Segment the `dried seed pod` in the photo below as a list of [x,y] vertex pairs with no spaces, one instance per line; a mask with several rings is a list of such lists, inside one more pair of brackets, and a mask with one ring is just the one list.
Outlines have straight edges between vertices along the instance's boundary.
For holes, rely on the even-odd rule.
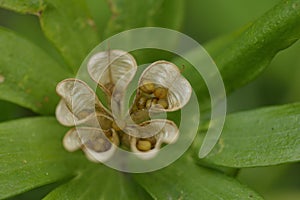
[[72,152],[77,150],[81,148],[82,143],[77,133],[76,128],[73,128],[67,132],[63,139],[63,145],[66,150]]
[[[76,150],[81,147],[84,151],[89,160],[96,162],[103,162],[107,160],[112,156],[116,149],[116,146],[112,144],[101,129],[85,127],[80,127],[78,128],[74,128],[69,131],[64,138],[63,142],[64,146],[67,150],[72,151]],[[113,132],[112,136],[116,138],[116,134],[115,137]],[[114,142],[118,142],[116,141],[114,140]]]
[[148,67],[144,71],[141,76],[139,80],[139,86],[142,86],[146,80],[147,81],[152,83],[159,88],[154,90],[155,96],[161,99],[163,97],[167,99],[168,107],[164,110],[169,111],[173,111],[177,110],[181,108],[188,102],[190,98],[192,93],[192,89],[188,81],[181,75],[180,71],[177,66],[172,63],[165,61],[158,61],[153,63]]
[[137,141],[137,148],[141,151],[147,151],[151,150],[151,146],[152,146],[150,141],[141,139]]
[[154,92],[154,94],[157,98],[161,99],[165,99],[166,98],[168,93],[168,89],[163,87],[157,87]]
[[110,149],[112,144],[110,142],[109,143],[107,139],[102,136],[103,137],[100,136],[93,138],[90,140],[86,141],[84,145],[88,148],[91,149],[96,152],[104,152],[109,150]]
[[[169,120],[162,120],[154,119],[156,120],[147,121],[142,123],[138,126],[136,128],[137,132],[138,131],[141,136],[140,138],[133,137],[131,140],[131,151],[137,153],[137,156],[141,157],[143,159],[149,159],[154,157],[157,153],[160,148],[161,144],[164,143],[170,144],[176,142],[177,139],[179,135],[179,131],[175,123]],[[139,148],[138,144],[138,141],[147,141],[151,144],[150,150],[146,151],[140,150],[143,149],[148,149],[149,144],[145,143],[145,147],[143,148],[142,146],[143,142]],[[151,136],[154,132],[155,136]],[[149,138],[145,136],[150,135]]]
[[76,79],[65,79],[58,84],[56,88],[57,93],[63,98],[59,103],[56,109],[56,117],[60,123],[66,126],[70,126],[79,125],[85,123],[89,121],[94,121],[93,123],[97,121],[97,118],[95,112],[95,108],[97,108],[97,111],[104,115],[111,116],[110,112],[101,104],[93,90],[85,83],[83,81]]
[[124,51],[118,50],[110,50],[106,51],[100,52],[91,57],[88,63],[88,72],[93,80],[110,96],[114,87],[120,87],[119,90],[122,91],[127,87],[129,83],[132,79],[137,69],[137,65],[135,59],[128,53]]

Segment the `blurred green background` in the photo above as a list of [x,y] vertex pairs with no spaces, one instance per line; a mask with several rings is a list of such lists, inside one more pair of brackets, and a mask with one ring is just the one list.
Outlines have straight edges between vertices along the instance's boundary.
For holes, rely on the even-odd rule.
[[[185,16],[182,24],[181,31],[203,44],[219,36],[230,33],[256,19],[278,2],[278,0],[213,0],[209,1],[203,0],[187,0],[185,7]],[[300,42],[298,42],[290,48],[278,54],[269,67],[262,75],[253,82],[233,93],[228,99],[228,108],[229,112],[252,109],[264,106],[289,103],[293,102],[300,101],[299,87],[300,83]],[[241,169],[238,175],[238,179],[242,182],[248,185],[270,200],[287,200],[300,199],[300,163],[261,168]],[[17,14],[6,10],[0,10],[0,25],[15,31],[42,48],[60,62],[64,62],[51,44],[45,39],[39,25],[38,19],[34,16]],[[30,111],[10,103],[4,101],[0,101],[0,111],[1,109],[0,121],[4,121],[22,117],[35,115]],[[100,28],[104,28],[110,15],[109,9],[105,1],[87,0],[92,14],[100,19],[96,22]],[[37,190],[38,193],[43,193],[48,190]]]

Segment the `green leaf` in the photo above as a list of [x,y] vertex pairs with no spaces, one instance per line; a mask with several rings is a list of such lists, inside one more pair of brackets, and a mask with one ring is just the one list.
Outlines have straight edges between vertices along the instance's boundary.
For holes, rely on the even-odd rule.
[[99,31],[101,40],[105,39],[104,38],[104,34],[106,29],[106,27],[111,16],[111,14],[108,1],[106,0],[86,0],[87,5],[94,20],[98,30]]
[[[217,65],[221,74],[226,88],[226,92],[229,93],[241,87],[256,78],[269,64],[277,53],[282,50],[287,48],[296,42],[300,37],[300,0],[283,0],[272,9],[253,23],[238,31],[230,36],[226,36],[211,42],[205,45],[208,51]],[[187,67],[182,73],[187,77],[188,77],[200,99],[203,99],[207,102],[209,94],[201,77],[195,75],[195,70],[191,67]],[[193,57],[201,62],[202,56],[191,52],[189,56]],[[185,66],[189,66],[189,64],[180,59],[175,61],[180,67],[184,63]]]
[[100,164],[94,164],[94,166],[85,168],[86,170],[79,172],[78,176],[73,179],[67,183],[57,188],[53,191],[48,194],[44,199],[46,200],[69,199],[87,199],[91,200],[98,199],[106,199],[117,200],[122,199],[127,200],[140,199],[144,199],[146,200],[151,198],[140,186],[133,182],[129,174],[124,174],[120,172],[116,171],[105,166]]
[[149,192],[154,199],[199,199],[203,200],[226,199],[234,200],[235,199],[239,200],[243,199],[262,199],[259,195],[234,179],[220,173],[196,165],[192,160],[181,159],[166,168],[158,171],[145,174],[140,174],[134,175],[136,180],[144,187],[147,192]]
[[2,28],[0,28],[0,50],[1,54],[0,63],[0,99],[9,101],[33,110],[33,111],[44,114],[50,114],[54,113],[55,107],[58,101],[58,97],[55,92],[56,84],[60,81],[67,77],[72,76],[65,71],[52,59],[43,52],[43,50],[35,46],[29,42],[10,31]]
[[237,168],[275,165],[284,163],[300,161],[300,126],[300,103],[266,108],[233,114],[229,115],[226,119],[225,125],[221,137],[219,141],[212,151],[203,161],[211,164]]
[[294,43],[300,38],[300,0],[283,0],[271,10],[264,15],[250,26],[241,36],[237,38],[218,55],[215,57],[215,61],[219,67],[227,90],[229,92],[234,90],[244,85],[252,80],[256,77],[266,68],[277,53],[281,50],[287,48]]
[[111,18],[107,27],[106,36],[110,36],[119,32],[130,29],[135,28],[149,26],[157,26],[174,29],[178,29],[180,27],[183,17],[184,11],[183,13],[184,0],[158,0],[154,1],[146,0],[148,1],[130,0],[109,0],[110,9],[112,14]]
[[54,43],[69,65],[70,65],[75,73],[87,55],[100,41],[94,21],[91,17],[88,10],[85,0],[77,0],[76,3],[74,2],[63,0],[45,0],[45,7],[39,16],[42,28],[47,38]]
[[54,118],[48,117],[40,117],[38,118],[29,118],[7,122],[0,123],[0,164],[0,199],[18,194],[25,191],[35,188],[39,186],[65,179],[71,177],[74,169],[70,164],[70,162],[75,160],[75,154],[70,154],[63,149],[61,140],[67,130],[67,129],[58,124]]
[[4,121],[11,120],[18,118],[21,118],[29,115],[33,115],[35,113],[32,113],[28,110],[22,107],[21,107],[9,102],[0,100],[0,107],[1,113],[5,113],[5,115],[0,115],[0,122]]
[[38,14],[43,8],[41,0],[1,0],[0,3],[0,7],[11,10],[16,11],[22,13]]

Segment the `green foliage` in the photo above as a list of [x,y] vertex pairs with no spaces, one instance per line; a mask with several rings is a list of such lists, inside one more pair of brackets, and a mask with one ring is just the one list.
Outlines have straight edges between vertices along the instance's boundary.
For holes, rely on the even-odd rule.
[[45,200],[70,199],[106,199],[117,200],[122,199],[126,200],[139,199],[151,199],[149,195],[137,184],[131,179],[130,175],[123,174],[117,171],[108,168],[104,166],[100,166],[95,164],[93,166],[87,167],[83,170],[75,177],[73,179],[57,188],[46,196]]
[[62,69],[56,61],[52,59],[41,49],[14,33],[6,29],[0,28],[0,49],[1,53],[0,66],[0,75],[2,80],[0,84],[0,98],[20,105],[29,108],[38,113],[45,114],[53,114],[56,105],[58,101],[58,98],[55,92],[55,88],[57,83],[71,74]]
[[[274,165],[300,161],[300,138],[299,133],[300,103],[265,108],[228,115],[221,138],[211,153],[203,161],[190,155],[195,151],[189,151],[180,159],[171,165],[158,171],[144,174],[127,174],[118,172],[103,165],[93,164],[86,160],[82,153],[68,153],[62,148],[61,140],[68,129],[58,124],[54,117],[45,117],[27,118],[0,123],[0,199],[10,197],[55,182],[55,188],[44,199],[201,199],[264,199],[247,186],[219,171],[231,172],[238,168]],[[182,25],[185,0],[134,1],[108,0],[109,1],[83,0],[76,1],[60,0],[0,0],[0,7],[24,14],[32,14],[38,19],[45,38],[40,40],[43,44],[37,46],[13,31],[4,28],[0,28],[0,100],[11,102],[43,115],[52,115],[59,99],[55,92],[56,84],[63,79],[73,76],[89,51],[106,37],[124,30],[146,26],[158,26],[177,29]],[[249,82],[262,73],[277,53],[295,43],[300,37],[300,0],[282,0],[276,6],[254,22],[231,34],[223,36],[205,45],[218,66],[223,78],[228,94]],[[192,69],[188,67],[182,72],[191,82],[199,97],[208,100],[204,82],[195,81]],[[2,115],[19,108],[11,104],[5,110],[1,107]],[[197,26],[197,19],[190,18],[189,21]],[[198,151],[200,147],[198,139],[194,145]],[[32,31],[33,36],[27,37],[32,41],[36,33]],[[50,52],[42,47],[53,48]],[[12,119],[7,116],[0,120]],[[179,59],[175,63],[185,63]],[[200,130],[206,129],[202,124]],[[199,57],[191,52],[192,56]]]
[[146,191],[150,193],[153,199],[208,199],[212,200],[217,199],[228,199],[232,200],[249,199],[263,199],[259,195],[254,192],[234,179],[218,172],[201,167],[196,165],[192,159],[180,159],[168,167],[159,171],[146,174],[135,175],[135,179],[144,187]]
[[238,168],[261,166],[267,166],[291,162],[295,162],[300,160],[300,137],[299,133],[300,129],[299,125],[300,113],[300,103],[288,105],[265,108],[228,115],[226,121],[220,140],[213,150],[203,161],[216,165]]
[[[213,58],[218,67],[223,79],[227,94],[228,94],[250,82],[264,71],[278,52],[288,47],[297,41],[300,37],[300,10],[298,1],[281,1],[280,3],[260,18],[251,24],[246,26],[230,35],[227,35],[207,43],[205,46],[207,50]],[[204,81],[200,82],[201,76],[195,76],[195,69],[180,59],[173,61],[181,65],[183,62],[185,66],[187,66],[183,73],[193,84],[198,86],[193,88],[196,90],[199,99],[205,99],[206,103],[209,101],[209,94],[207,91]],[[189,55],[200,62],[202,58],[191,51]]]
[[134,2],[130,0],[109,0],[109,4],[111,12],[111,18],[110,18],[106,32],[106,35],[109,36],[115,34],[124,30],[141,27],[148,26],[158,26],[167,28],[178,29],[182,20],[183,14],[183,0],[175,0],[139,1]]
[[29,118],[7,122],[0,123],[0,146],[1,144],[0,155],[1,168],[0,175],[0,199],[7,197],[50,183],[69,178],[74,174],[74,166],[67,163],[76,160],[76,156],[68,153],[63,148],[61,142],[63,132],[67,131],[67,128],[63,127],[52,117],[40,117],[36,118]]

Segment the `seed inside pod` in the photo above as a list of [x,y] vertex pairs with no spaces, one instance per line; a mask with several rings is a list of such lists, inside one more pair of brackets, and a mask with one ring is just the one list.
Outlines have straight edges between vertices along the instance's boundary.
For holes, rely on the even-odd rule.
[[100,136],[98,137],[97,137],[93,140],[94,141],[90,140],[84,144],[87,146],[87,147],[97,152],[104,152],[110,149],[111,148],[111,144],[107,139]]
[[154,94],[157,98],[162,99],[166,98],[168,93],[168,89],[161,87],[159,87],[155,89]]
[[141,151],[149,151],[151,148],[151,142],[147,140],[139,140],[137,143],[137,148]]
[[118,123],[115,121],[112,122],[112,127],[115,131],[119,131],[123,129],[121,128],[124,128],[126,126],[125,122],[121,121],[118,122]]
[[158,104],[160,105],[165,109],[169,108],[168,107],[168,101],[165,99],[159,99],[157,103]]
[[85,118],[93,112],[94,111],[85,110],[80,111],[77,115],[77,117],[81,119]]
[[155,88],[154,84],[148,81],[144,81],[142,86],[139,88],[144,92],[150,94],[154,92]]
[[145,107],[147,100],[145,97],[141,97],[137,102],[137,105],[138,109],[143,109]]
[[103,130],[107,130],[111,128],[112,126],[112,121],[109,119],[103,116],[98,116],[97,119],[98,117],[98,121],[100,125]]
[[131,136],[128,136],[130,135],[123,133],[125,132],[121,132],[120,134],[121,142],[124,146],[129,147],[130,147],[130,140]]
[[145,106],[148,110],[149,109],[156,104],[157,104],[158,99],[154,98],[150,99],[148,99]]

